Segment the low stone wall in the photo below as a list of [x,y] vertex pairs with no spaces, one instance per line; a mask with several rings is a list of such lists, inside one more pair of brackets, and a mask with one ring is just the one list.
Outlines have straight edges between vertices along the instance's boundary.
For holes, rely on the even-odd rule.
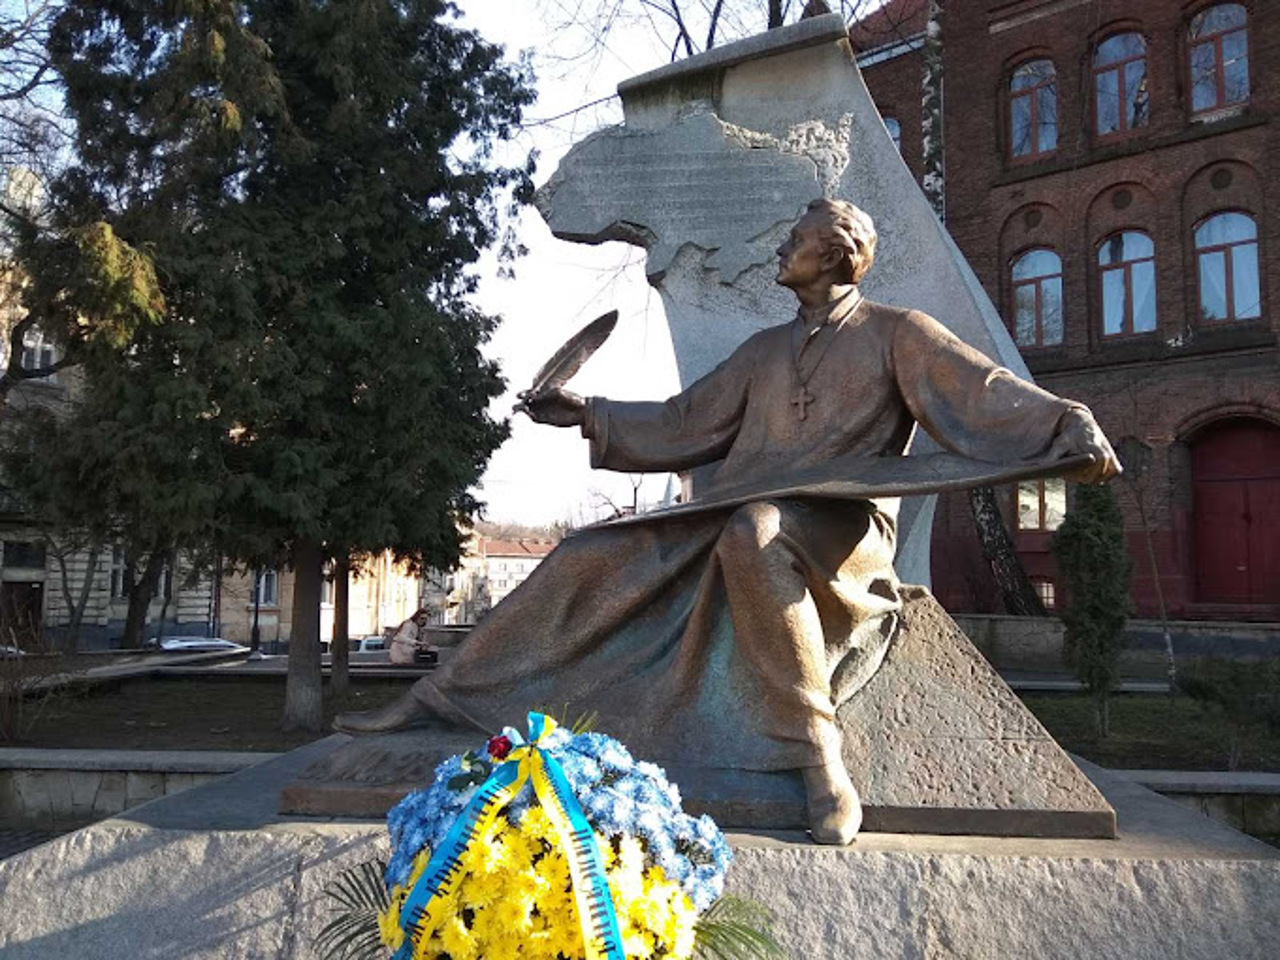
[[[1058,673],[1064,669],[1062,657],[1063,625],[1061,619],[968,614],[958,614],[953,617],[969,638],[999,670]],[[1280,656],[1280,630],[1273,624],[1260,624],[1200,621],[1170,621],[1169,630],[1176,659],[1182,660],[1211,656],[1251,660]],[[1135,679],[1164,680],[1167,670],[1167,657],[1162,625],[1157,621],[1132,620],[1127,625],[1121,663],[1122,676]]]
[[6,826],[58,831],[76,828],[123,812],[151,800],[171,795],[278,756],[272,753],[1,749],[0,754],[0,819]]
[[1115,772],[1206,816],[1253,836],[1263,838],[1280,838],[1280,773],[1125,770]]
[[[1117,840],[1054,840],[866,834],[848,848],[812,846],[800,832],[729,836],[735,855],[729,891],[759,900],[776,913],[777,931],[789,956],[818,960],[877,960],[901,957],[978,958],[1033,957],[1039,960],[1211,960],[1273,956],[1280,937],[1280,852],[1160,799],[1133,782],[1086,765],[1086,770],[1116,809],[1122,828]],[[162,800],[0,861],[0,903],[15,905],[0,924],[0,954],[7,960],[83,957],[106,960],[172,956],[193,960],[253,957],[265,960],[312,960],[315,936],[334,916],[325,889],[343,870],[387,853],[386,829],[379,823],[341,824],[281,819],[276,804],[283,787],[343,740],[333,737],[176,797]]]

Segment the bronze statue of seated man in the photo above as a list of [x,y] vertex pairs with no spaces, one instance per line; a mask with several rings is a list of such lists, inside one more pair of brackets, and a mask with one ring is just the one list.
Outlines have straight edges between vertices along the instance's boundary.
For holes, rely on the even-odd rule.
[[[599,728],[654,761],[726,769],[803,771],[811,833],[819,843],[849,843],[862,821],[859,799],[842,762],[836,710],[876,672],[894,635],[903,601],[894,570],[897,500],[782,497],[628,525],[590,527],[567,538],[518,589],[490,612],[442,667],[386,709],[340,716],[336,728],[353,733],[389,731],[429,718],[494,731],[531,708],[597,712]],[[994,464],[1086,454],[1094,458],[1076,479],[1100,482],[1120,471],[1115,455],[1086,407],[1056,397],[998,367],[925,314],[866,301],[857,286],[873,262],[877,237],[869,216],[846,202],[815,200],[779,249],[778,283],[793,290],[800,304],[795,318],[755,334],[709,374],[666,402],[618,402],[555,390],[527,398],[523,406],[536,422],[582,428],[595,467],[625,471],[678,471],[719,462],[707,492],[834,463],[903,455],[917,423],[951,452]]]

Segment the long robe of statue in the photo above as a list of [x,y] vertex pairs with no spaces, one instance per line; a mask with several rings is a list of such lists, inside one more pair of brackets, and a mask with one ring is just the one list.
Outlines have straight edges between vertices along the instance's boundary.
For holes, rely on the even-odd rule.
[[[708,767],[772,770],[817,766],[840,759],[834,709],[871,677],[893,638],[902,599],[893,569],[896,501],[808,500],[767,501],[733,509],[630,526],[589,528],[566,539],[517,590],[491,611],[439,670],[415,684],[414,695],[435,713],[493,731],[536,707],[572,717],[589,710],[599,713],[598,726],[652,760]],[[1045,453],[1063,414],[1075,406],[997,367],[928,316],[852,298],[823,319],[786,323],[757,333],[711,373],[665,403],[589,400],[583,433],[590,441],[592,465],[620,471],[673,471],[722,460],[710,486],[732,485],[847,456],[901,456],[917,422],[950,451],[984,461],[1010,463]]]

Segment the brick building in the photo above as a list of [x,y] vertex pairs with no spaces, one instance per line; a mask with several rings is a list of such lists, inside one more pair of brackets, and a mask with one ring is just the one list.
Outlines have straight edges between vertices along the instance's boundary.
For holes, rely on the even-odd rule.
[[[947,225],[1009,327],[1034,375],[1048,390],[1089,403],[1129,469],[1118,487],[1134,566],[1134,598],[1139,614],[1156,615],[1161,591],[1171,617],[1280,620],[1280,321],[1269,308],[1271,291],[1280,290],[1280,263],[1265,255],[1280,242],[1277,188],[1280,145],[1272,115],[1280,105],[1280,9],[1272,3],[1172,2],[1168,0],[992,0],[950,5],[942,21]],[[866,82],[913,172],[921,175],[921,88],[925,0],[894,0],[850,31]],[[934,590],[952,610],[987,612],[999,605],[962,496],[941,502],[934,532]],[[1047,598],[1062,594],[1047,543],[1067,504],[1063,484],[1049,481],[1002,494],[1024,564]]]

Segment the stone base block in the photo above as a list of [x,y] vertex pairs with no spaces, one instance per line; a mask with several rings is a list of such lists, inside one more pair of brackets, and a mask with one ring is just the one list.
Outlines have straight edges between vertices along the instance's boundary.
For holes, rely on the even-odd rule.
[[[1115,841],[864,834],[849,848],[814,847],[799,833],[734,834],[730,890],[766,903],[778,916],[778,932],[791,956],[815,960],[911,957],[1168,960],[1271,957],[1280,938],[1280,853],[1131,783],[1086,766],[1118,813],[1120,829]],[[0,862],[0,900],[5,906],[0,952],[7,960],[59,960],[66,957],[124,960],[144,957],[313,959],[313,938],[331,916],[323,890],[343,869],[387,853],[386,831],[377,823],[333,824],[278,817],[279,791],[305,761],[337,745],[328,741],[308,748],[311,757],[286,757],[159,801]]]

